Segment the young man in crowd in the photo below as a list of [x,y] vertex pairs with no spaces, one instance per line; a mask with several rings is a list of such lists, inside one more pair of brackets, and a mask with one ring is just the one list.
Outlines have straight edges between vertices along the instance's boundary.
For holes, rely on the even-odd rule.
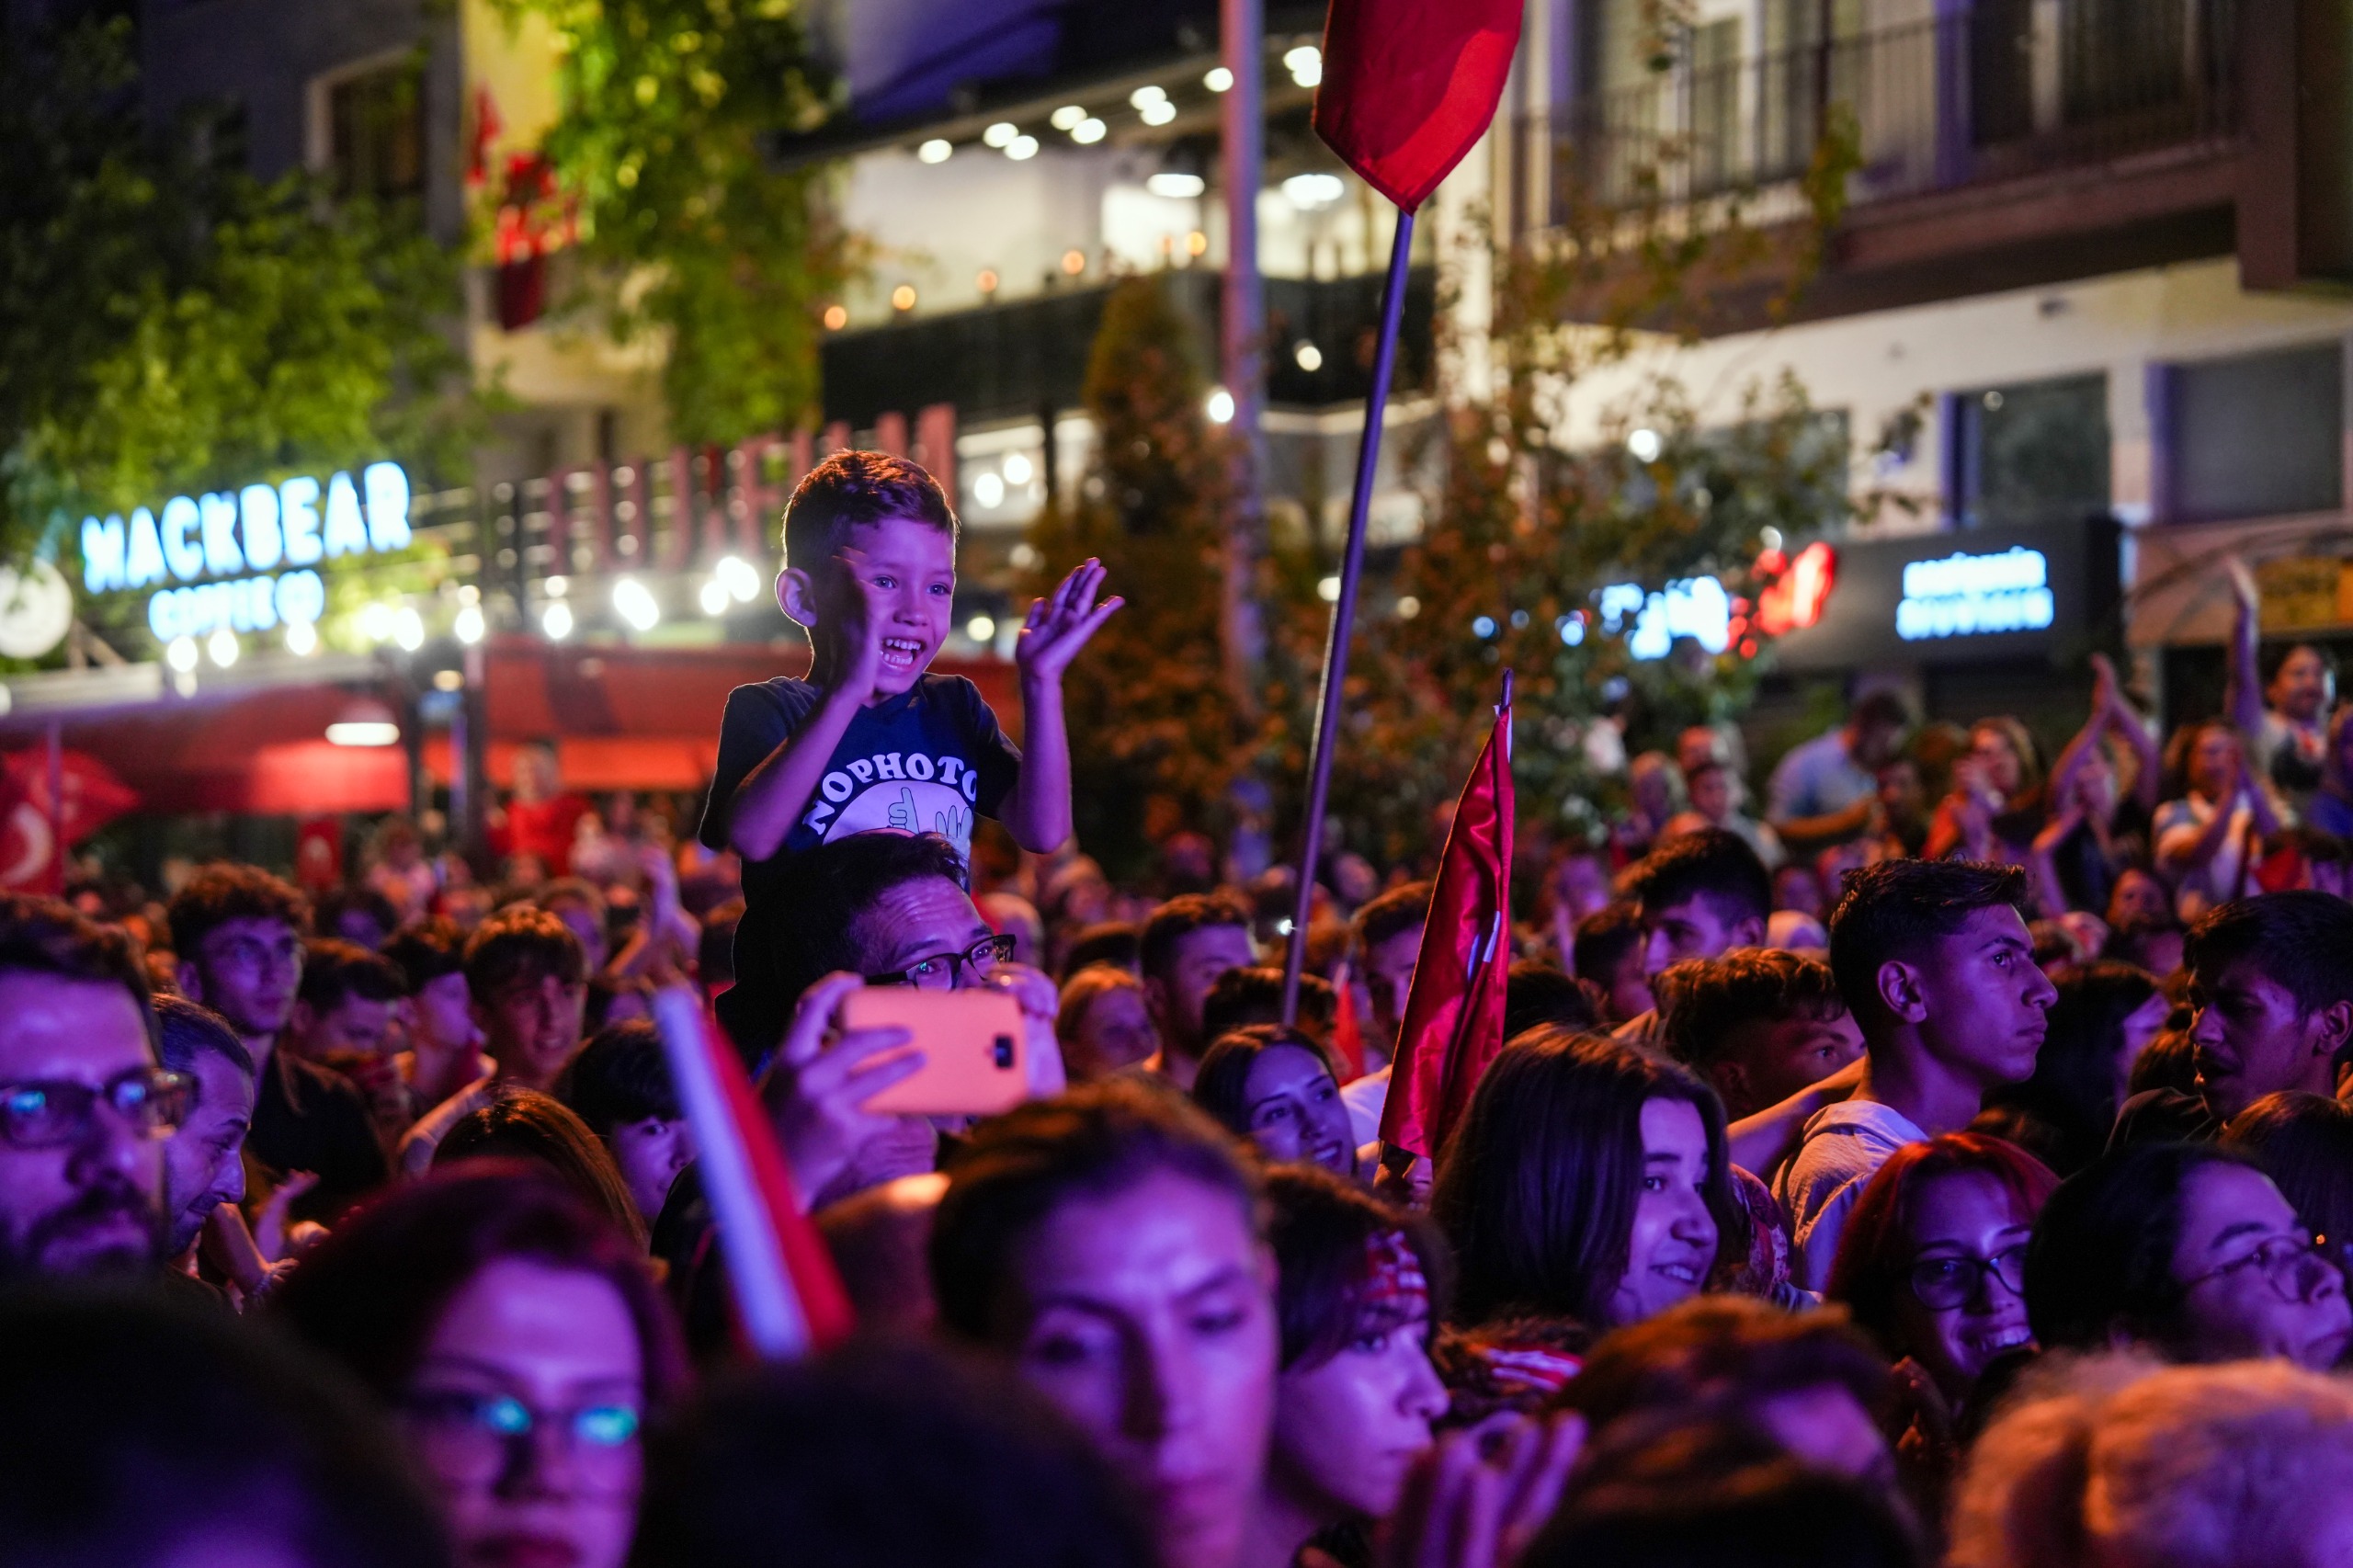
[[465,937],[451,921],[437,918],[415,923],[398,931],[385,946],[384,956],[402,971],[409,994],[403,1019],[406,1048],[394,1058],[407,1091],[411,1120],[494,1072],[496,1063],[481,1052],[485,1035],[474,1014],[463,962]]
[[298,1218],[329,1218],[383,1183],[389,1171],[364,1096],[348,1079],[278,1047],[292,1019],[300,993],[307,910],[294,887],[256,867],[221,862],[199,869],[171,901],[168,916],[182,993],[222,1017],[254,1060],[256,1076],[255,1105],[245,1147],[276,1178],[304,1171],[317,1176],[319,1183],[294,1209]]
[[220,1204],[241,1202],[245,1192],[242,1153],[255,1105],[256,1075],[252,1059],[225,1021],[200,1006],[179,997],[157,998],[158,1055],[163,1066],[186,1080],[186,1103],[176,1134],[165,1143],[165,1257],[184,1261],[189,1257],[207,1221]]
[[158,1064],[153,1045],[155,1024],[145,971],[130,941],[119,929],[95,926],[58,901],[0,893],[0,1285],[37,1277],[145,1271],[160,1261],[165,1242],[164,1142],[183,1109],[184,1088]]
[[1707,1078],[1723,1101],[1728,1119],[1737,1120],[1770,1108],[1860,1058],[1863,1040],[1826,964],[1786,951],[1754,949],[1674,965],[1656,978],[1662,1040],[1669,1053]]
[[1147,1002],[1162,1041],[1161,1051],[1147,1063],[1148,1070],[1165,1076],[1179,1088],[1189,1090],[1210,1040],[1203,1036],[1202,1006],[1211,989],[1228,970],[1252,966],[1256,960],[1250,936],[1251,909],[1238,898],[1227,893],[1186,894],[1162,904],[1145,923],[1141,940],[1142,977]]
[[1755,851],[1736,835],[1717,827],[1675,837],[1636,866],[1629,881],[1645,927],[1644,973],[1654,977],[1673,964],[1694,959],[1712,959],[1731,949],[1761,946],[1772,909],[1771,878]]
[[403,971],[379,953],[343,939],[314,937],[305,944],[301,980],[283,1047],[292,1054],[342,1074],[358,1087],[367,1102],[380,1139],[389,1148],[415,1119],[396,1059],[400,1018],[409,993]]
[[1792,1224],[1798,1284],[1818,1291],[1825,1284],[1847,1217],[1872,1174],[1900,1146],[1965,1128],[1979,1112],[1986,1090],[2031,1076],[2057,991],[2032,960],[2032,943],[2022,915],[2028,886],[2022,869],[1972,862],[1908,860],[1876,863],[1853,874],[1830,922],[1830,969],[1863,1038],[1867,1062],[1853,1097],[1818,1111],[1806,1124],[1799,1151],[1774,1185]]
[[2295,890],[2232,901],[2209,911],[2190,929],[2184,949],[2195,1012],[2190,1032],[2198,1062],[2199,1094],[2160,1089],[2136,1096],[2120,1111],[2117,1142],[2212,1138],[2229,1119],[2266,1095],[2290,1090],[2335,1096],[2347,1061],[2353,1056],[2353,903],[2319,891]]
[[1620,903],[1587,916],[1575,926],[1571,956],[1573,974],[1591,993],[1606,1027],[1622,1026],[1653,1011],[1656,1006],[1645,971],[1644,955],[1646,934],[1639,908]]
[[1390,889],[1365,903],[1353,917],[1353,944],[1358,970],[1371,1003],[1370,1017],[1360,1021],[1366,1073],[1342,1087],[1342,1098],[1349,1112],[1353,1132],[1359,1146],[1377,1140],[1406,1005],[1432,899],[1433,884],[1420,880]]

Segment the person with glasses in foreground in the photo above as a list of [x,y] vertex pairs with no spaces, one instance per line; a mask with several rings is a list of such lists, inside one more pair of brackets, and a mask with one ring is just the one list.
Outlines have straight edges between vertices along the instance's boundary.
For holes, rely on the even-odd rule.
[[145,972],[128,937],[117,928],[97,926],[57,900],[0,894],[0,1284],[33,1277],[153,1270],[165,1248],[164,1148],[187,1104],[186,1081],[158,1065],[156,1021]]

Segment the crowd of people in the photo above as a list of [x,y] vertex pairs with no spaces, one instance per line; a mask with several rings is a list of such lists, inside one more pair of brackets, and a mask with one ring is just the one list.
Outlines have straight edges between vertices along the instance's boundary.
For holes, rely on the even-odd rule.
[[[1143,876],[1117,882],[1072,843],[1057,681],[1108,606],[1089,566],[1030,616],[1019,750],[976,698],[925,676],[954,534],[887,469],[862,490],[881,512],[788,512],[788,561],[846,562],[847,583],[792,568],[782,598],[820,646],[811,679],[739,691],[699,822],[642,801],[571,799],[534,754],[481,879],[395,821],[354,883],[314,900],[260,866],[203,865],[158,901],[110,883],[0,905],[0,1564],[747,1568],[782,1562],[1208,1568],[2227,1568],[2339,1562],[2353,1533],[2353,1314],[2344,1281],[2353,1223],[2353,912],[2332,810],[2353,810],[2326,659],[2290,649],[2245,715],[2185,726],[2166,753],[2101,661],[2089,720],[2049,764],[2015,720],[1924,725],[1887,692],[1779,760],[1753,812],[1739,734],[1700,728],[1631,763],[1631,805],[1597,843],[1524,835],[1502,1041],[1432,1158],[1381,1142],[1393,1063],[1448,1042],[1404,1038],[1438,858],[1382,869],[1336,848],[1320,864],[1296,1017],[1283,1017],[1288,873],[1173,824]],[[792,1365],[751,1358],[653,1003],[675,989],[707,1006],[744,1059],[860,1325],[847,1346]],[[898,1032],[845,1025],[846,999],[870,986],[1006,992],[1028,1022],[1023,1103],[984,1119],[883,1114],[874,1097],[923,1065]],[[2251,635],[2234,701],[2259,689]]]

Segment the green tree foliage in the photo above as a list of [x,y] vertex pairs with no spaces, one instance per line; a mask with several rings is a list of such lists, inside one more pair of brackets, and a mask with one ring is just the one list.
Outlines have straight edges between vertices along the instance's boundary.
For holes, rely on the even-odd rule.
[[165,494],[347,465],[391,453],[427,468],[457,460],[477,427],[480,408],[463,381],[464,362],[448,334],[460,304],[456,263],[429,238],[414,210],[325,199],[312,180],[296,176],[267,185],[199,157],[202,138],[144,120],[128,25],[88,22],[0,57],[0,557],[44,548],[70,555],[84,514],[153,504]]
[[773,170],[763,156],[764,135],[811,123],[824,111],[830,85],[812,60],[794,0],[497,0],[508,15],[539,14],[553,27],[561,52],[562,116],[544,142],[563,189],[580,202],[584,290],[570,305],[594,309],[619,337],[654,331],[667,342],[664,391],[676,437],[692,443],[722,443],[801,423],[817,406],[818,312],[840,288],[852,251],[826,216],[816,172]]

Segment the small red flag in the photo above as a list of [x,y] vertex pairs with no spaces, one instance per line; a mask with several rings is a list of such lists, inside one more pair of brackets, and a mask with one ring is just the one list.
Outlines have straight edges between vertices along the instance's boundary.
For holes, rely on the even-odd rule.
[[1469,152],[1494,119],[1522,28],[1523,0],[1331,0],[1323,48],[1323,77],[1313,112],[1316,131],[1358,175],[1404,210],[1414,211]]
[[1506,676],[1504,702],[1460,799],[1447,839],[1404,1013],[1381,1130],[1383,1143],[1434,1160],[1464,1110],[1483,1072],[1504,1045],[1506,980],[1510,959],[1509,884],[1515,795],[1510,768],[1511,688]]

